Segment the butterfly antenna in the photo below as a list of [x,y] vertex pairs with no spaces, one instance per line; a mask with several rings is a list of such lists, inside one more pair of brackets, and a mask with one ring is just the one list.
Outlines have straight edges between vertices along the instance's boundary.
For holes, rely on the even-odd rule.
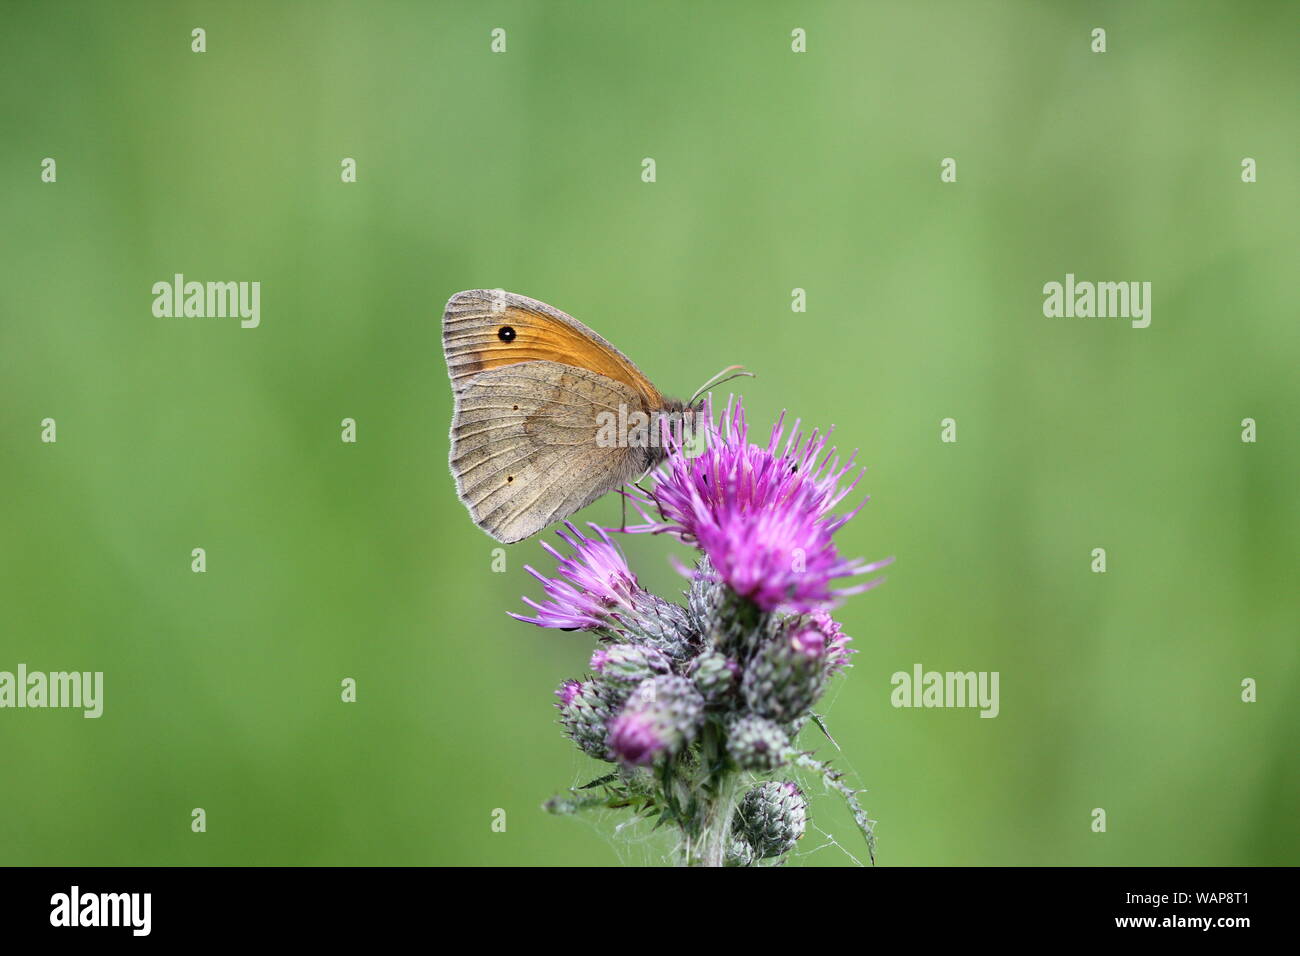
[[693,406],[698,398],[710,389],[730,380],[740,377],[756,377],[755,373],[745,369],[743,365],[733,365],[725,368],[711,378],[695,392],[688,404]]

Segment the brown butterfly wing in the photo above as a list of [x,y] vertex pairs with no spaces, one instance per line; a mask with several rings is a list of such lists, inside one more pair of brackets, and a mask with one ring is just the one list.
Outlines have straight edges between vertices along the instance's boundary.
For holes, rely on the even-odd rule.
[[498,540],[511,543],[533,535],[641,474],[646,466],[645,449],[602,446],[597,440],[599,411],[617,415],[620,403],[633,410],[641,406],[640,394],[625,383],[594,371],[545,360],[494,367],[467,378],[456,393],[451,434],[450,463],[458,494],[477,525]]
[[471,290],[458,293],[448,301],[443,318],[443,345],[454,392],[459,392],[477,373],[526,361],[548,361],[584,368],[620,382],[636,391],[646,409],[659,409],[664,401],[659,392],[625,355],[599,335],[566,314],[537,300],[499,290]]

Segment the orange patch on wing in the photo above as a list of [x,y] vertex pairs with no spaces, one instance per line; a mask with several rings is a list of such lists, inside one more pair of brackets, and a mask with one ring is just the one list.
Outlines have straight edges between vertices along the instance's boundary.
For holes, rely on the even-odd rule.
[[[501,311],[497,322],[488,330],[472,333],[475,339],[454,371],[457,377],[465,377],[495,368],[536,360],[549,361],[585,368],[630,386],[646,398],[648,407],[655,408],[662,404],[662,397],[656,388],[629,363],[571,328],[544,315],[517,307],[511,307]],[[502,337],[504,329],[513,330],[513,338],[508,332]]]

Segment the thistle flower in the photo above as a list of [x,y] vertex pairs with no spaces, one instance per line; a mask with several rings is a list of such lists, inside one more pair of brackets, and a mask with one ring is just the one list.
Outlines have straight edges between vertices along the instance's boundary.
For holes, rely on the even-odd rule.
[[593,681],[566,680],[556,692],[561,723],[567,736],[574,741],[583,752],[602,760],[612,760],[606,741],[608,720],[618,705],[618,701],[611,699],[606,690]]
[[542,583],[548,598],[543,604],[524,597],[523,601],[537,612],[532,618],[510,612],[511,617],[537,626],[570,630],[597,628],[605,625],[617,609],[630,609],[632,594],[639,586],[621,551],[602,528],[591,525],[600,538],[587,538],[572,522],[565,522],[570,534],[558,530],[557,535],[574,549],[573,557],[566,557],[548,543],[542,541],[542,547],[557,560],[557,571],[564,578],[548,578],[527,565],[525,569]]
[[651,764],[660,751],[666,748],[667,742],[658,722],[649,714],[633,711],[619,715],[610,725],[607,748],[619,759],[630,766],[645,766]]
[[786,854],[805,833],[807,818],[807,800],[797,785],[789,781],[764,783],[752,789],[745,794],[736,812],[735,830],[752,848],[758,858],[770,858]]
[[686,610],[649,592],[639,586],[622,553],[603,528],[590,524],[597,536],[587,538],[574,524],[566,522],[567,531],[557,531],[557,535],[574,550],[569,558],[545,541],[541,546],[556,559],[558,577],[547,577],[528,565],[524,569],[541,582],[548,600],[539,603],[525,596],[522,600],[536,612],[531,617],[509,612],[512,618],[546,628],[596,631],[605,641],[636,640],[656,647],[675,659],[684,659],[696,637]]
[[[787,437],[783,417],[773,427],[766,447],[750,443],[741,401],[729,402],[715,423],[711,401],[704,416],[705,451],[689,459],[680,443],[667,436],[669,455],[656,473],[653,491],[627,494],[646,522],[626,529],[630,532],[670,533],[701,548],[719,578],[736,594],[748,599],[765,611],[807,612],[827,607],[840,597],[872,588],[879,580],[839,589],[830,587],[834,579],[870,573],[889,564],[889,560],[869,563],[840,556],[832,539],[835,532],[860,511],[861,504],[843,516],[830,513],[859,483],[861,472],[844,488],[840,482],[852,467],[856,452],[843,465],[826,438],[815,430],[804,436],[797,421]],[[659,520],[650,517],[650,510],[658,511]]]
[[630,696],[622,712],[609,723],[608,745],[611,752],[623,762],[635,766],[647,766],[661,753],[673,755],[694,739],[702,721],[704,706],[703,698],[690,681],[679,676],[665,675],[645,679]]
[[826,609],[839,597],[874,586],[879,580],[838,588],[836,581],[869,573],[889,562],[869,564],[839,556],[833,534],[856,513],[832,514],[858,480],[843,484],[853,459],[842,466],[817,431],[806,436],[778,421],[766,446],[750,444],[740,402],[707,423],[708,450],[689,461],[669,437],[669,454],[650,491],[632,497],[645,523],[627,530],[671,533],[699,549],[683,605],[644,590],[606,530],[585,534],[570,523],[560,534],[568,553],[543,545],[558,563],[554,578],[529,569],[546,591],[542,601],[526,600],[534,613],[514,618],[543,627],[587,631],[600,642],[590,660],[592,679],[566,681],[557,692],[561,724],[584,753],[619,765],[616,770],[545,804],[554,813],[571,813],[589,807],[628,808],[680,829],[683,862],[713,866],[750,866],[780,858],[793,847],[806,828],[807,800],[794,782],[760,782],[737,801],[743,779],[789,765],[819,774],[826,787],[842,796],[875,858],[871,821],[843,773],[793,744],[830,678],[849,664],[849,639]]
[[581,693],[582,687],[582,682],[571,679],[563,682],[559,688],[555,692],[560,701],[556,706],[562,708],[570,705],[577,696]]
[[809,624],[822,635],[824,646],[823,656],[828,676],[842,670],[850,665],[850,656],[857,651],[847,646],[851,638],[843,633],[841,625],[832,618],[830,614],[824,611],[815,611],[809,617]]

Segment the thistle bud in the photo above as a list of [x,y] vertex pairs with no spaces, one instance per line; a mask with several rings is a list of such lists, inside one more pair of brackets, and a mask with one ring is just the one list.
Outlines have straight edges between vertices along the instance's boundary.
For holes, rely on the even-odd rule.
[[775,722],[759,716],[748,715],[737,719],[729,727],[727,747],[729,753],[741,769],[759,772],[773,770],[787,762],[785,754],[790,745],[789,735]]
[[761,632],[771,618],[749,600],[739,596],[721,580],[707,557],[703,557],[697,565],[690,589],[687,593],[689,616],[697,633],[705,640],[724,652],[738,655],[743,653],[755,634]]
[[822,635],[824,647],[822,655],[825,671],[828,677],[850,666],[850,656],[857,651],[847,646],[851,638],[843,633],[841,625],[832,618],[829,613],[820,610],[811,613],[808,617],[808,625]]
[[711,631],[715,626],[719,611],[726,597],[726,588],[715,574],[707,556],[702,556],[697,563],[687,594],[687,602],[688,612],[698,632],[705,633]]
[[703,719],[704,700],[689,679],[672,675],[661,675],[643,680],[632,693],[621,712],[609,725],[608,744],[610,751],[627,765],[644,766],[652,763],[659,754],[674,754],[693,740]]
[[674,603],[641,589],[632,595],[630,612],[623,615],[616,630],[625,637],[643,645],[652,645],[674,660],[683,661],[696,652],[700,639],[687,610]]
[[786,723],[796,720],[806,713],[823,690],[827,676],[825,635],[815,627],[801,626],[795,618],[793,625],[764,643],[751,661],[744,674],[742,689],[747,708],[757,714]]
[[727,848],[724,865],[730,867],[747,867],[755,865],[757,858],[753,849],[746,840],[733,836]]
[[738,682],[739,666],[718,651],[706,651],[694,660],[689,673],[696,687],[708,702],[712,703],[719,700],[735,687]]
[[609,697],[608,692],[594,681],[567,680],[556,691],[561,723],[567,736],[574,741],[583,752],[602,760],[613,760],[606,743],[607,723],[618,703]]
[[634,688],[647,678],[671,673],[671,662],[665,654],[653,647],[623,643],[599,649],[591,657],[590,666],[611,697],[621,702],[627,698]]
[[732,829],[752,847],[758,858],[770,858],[786,854],[805,833],[807,818],[807,801],[800,789],[791,781],[763,783],[747,792],[738,807]]

